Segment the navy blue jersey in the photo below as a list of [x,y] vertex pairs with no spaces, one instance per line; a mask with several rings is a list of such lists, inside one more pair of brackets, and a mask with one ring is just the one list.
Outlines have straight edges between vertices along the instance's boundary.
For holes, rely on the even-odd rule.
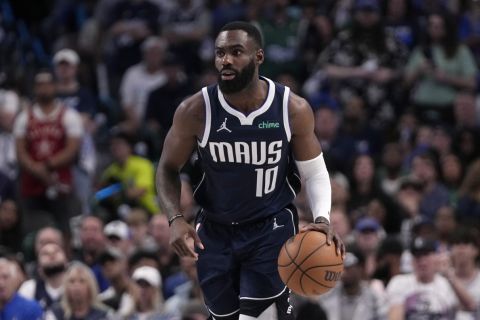
[[227,103],[217,84],[202,89],[206,112],[205,129],[202,140],[198,142],[200,166],[203,172],[202,179],[194,191],[195,200],[204,210],[207,217],[217,222],[229,224],[238,224],[258,220],[275,214],[290,204],[296,195],[294,185],[298,185],[298,175],[291,174],[294,166],[289,142],[291,138],[288,116],[289,89],[266,78],[261,78],[268,82],[268,95],[262,106],[248,115],[243,114]]

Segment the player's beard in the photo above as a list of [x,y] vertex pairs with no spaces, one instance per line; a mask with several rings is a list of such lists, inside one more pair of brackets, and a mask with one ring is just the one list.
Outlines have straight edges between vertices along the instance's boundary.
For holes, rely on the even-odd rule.
[[256,67],[253,58],[248,65],[239,72],[235,70],[227,68],[229,70],[235,73],[234,79],[230,80],[223,80],[221,77],[221,73],[219,73],[218,78],[218,83],[221,91],[226,94],[230,94],[239,92],[247,87],[252,80],[255,73]]

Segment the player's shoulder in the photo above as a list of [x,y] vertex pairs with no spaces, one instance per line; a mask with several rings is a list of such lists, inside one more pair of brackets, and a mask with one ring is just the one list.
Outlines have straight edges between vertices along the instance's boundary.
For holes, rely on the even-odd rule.
[[176,118],[188,123],[197,122],[204,122],[205,118],[205,104],[202,92],[198,90],[198,92],[183,100],[178,107],[175,116]]
[[304,98],[292,92],[290,93],[289,102],[289,117],[291,118],[296,116],[300,114],[311,113],[312,109],[308,101]]

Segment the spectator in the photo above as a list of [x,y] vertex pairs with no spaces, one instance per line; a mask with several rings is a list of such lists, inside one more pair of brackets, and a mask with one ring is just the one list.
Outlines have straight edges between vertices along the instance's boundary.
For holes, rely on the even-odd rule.
[[106,279],[110,282],[111,286],[99,295],[99,299],[106,305],[114,310],[116,316],[120,317],[122,319],[131,316],[134,310],[134,297],[137,289],[134,283],[129,277],[127,267],[127,260],[125,254],[116,248],[109,247],[105,250],[99,258],[100,264],[102,268],[102,272]]
[[407,85],[415,85],[413,93],[413,102],[415,106],[415,111],[420,119],[432,123],[453,123],[453,104],[457,93],[461,90],[473,90],[475,86],[475,76],[477,69],[474,59],[469,49],[458,40],[456,26],[452,17],[434,13],[428,16],[427,40],[413,51],[406,66],[405,78]]
[[381,158],[381,163],[377,171],[377,180],[381,183],[380,187],[385,194],[391,197],[398,192],[400,186],[402,174],[402,167],[403,151],[401,145],[397,142],[389,142],[383,146],[383,150]]
[[165,73],[163,65],[168,45],[164,38],[152,36],[145,40],[142,46],[143,60],[139,63],[132,66],[127,70],[123,77],[120,89],[121,103],[125,116],[125,120],[119,124],[120,128],[132,135],[135,135],[137,130],[142,129],[144,124],[148,97],[151,91],[164,85],[167,81],[167,77]]
[[370,217],[366,217],[358,220],[355,226],[355,234],[354,232],[355,239],[354,243],[355,243],[361,253],[364,257],[364,261],[363,265],[366,278],[370,279],[372,275],[376,268],[376,257],[378,248],[382,240],[385,236],[385,233],[378,221],[375,219]]
[[72,169],[78,152],[83,132],[83,128],[79,114],[75,111],[67,108],[57,100],[55,100],[55,88],[53,75],[49,72],[43,71],[36,74],[34,87],[37,102],[30,109],[23,111],[15,121],[14,130],[16,141],[17,155],[21,169],[20,182],[24,219],[25,232],[30,232],[46,225],[52,219],[65,235],[70,234],[69,225],[70,218],[80,213],[74,205]]
[[161,294],[161,276],[157,269],[148,266],[144,266],[136,269],[133,273],[132,278],[137,284],[139,288],[138,294],[135,298],[135,311],[133,315],[127,319],[132,320],[142,319],[149,320],[169,320],[174,318],[163,312],[163,298]]
[[[318,298],[319,303],[328,315],[328,319],[349,320],[354,320],[358,319],[367,320],[381,319],[385,316],[382,301],[363,279],[365,275],[365,261],[364,257],[359,250],[347,250],[344,261],[344,269],[341,279],[333,289]],[[343,301],[348,301],[348,303],[343,303]]]
[[447,155],[452,152],[452,139],[453,141],[451,130],[446,126],[436,126],[433,130],[433,137],[431,142],[431,146],[433,150],[437,153],[440,158]]
[[13,200],[16,198],[15,191],[15,186],[14,181],[9,178],[6,174],[0,171],[0,204],[2,201],[9,200]]
[[146,102],[146,111],[145,120],[148,132],[149,158],[157,160],[160,156],[165,137],[172,124],[175,111],[182,100],[192,93],[194,89],[189,77],[184,73],[181,62],[171,54],[166,60],[164,64],[164,69],[166,77],[166,84],[151,91]]
[[318,4],[314,2],[307,2],[303,8],[303,13],[298,25],[298,50],[302,61],[307,72],[310,72],[315,66],[316,61],[319,55],[327,46],[333,38],[334,34],[334,29],[332,23],[327,14],[327,11],[318,10]]
[[456,96],[454,102],[454,110],[455,126],[460,129],[463,128],[478,130],[480,126],[476,109],[475,95],[469,92],[465,91],[466,92],[459,92]]
[[106,43],[106,55],[107,67],[109,71],[109,75],[112,79],[114,91],[116,87],[115,80],[120,78],[123,73],[131,66],[137,63],[141,60],[141,44],[148,36],[158,33],[158,24],[160,12],[159,8],[155,4],[148,0],[121,0],[115,2],[109,10],[105,12],[107,15],[105,27],[108,31],[108,39]]
[[[315,133],[321,145],[322,149],[325,153],[327,167],[345,172],[348,167],[348,159],[351,159],[355,153],[355,147],[354,142],[342,132],[340,130],[341,120],[341,115],[338,106],[331,106],[322,104],[314,111],[315,123]],[[315,103],[314,99],[311,103]]]
[[148,214],[145,209],[139,208],[132,208],[127,217],[126,218],[126,222],[130,231],[131,235],[131,240],[134,248],[144,249],[145,248],[151,248],[155,245],[152,237],[148,233]]
[[[174,295],[167,299],[165,303],[165,311],[170,314],[180,316],[182,312],[188,305],[191,301],[203,301],[203,295],[198,280],[196,263],[194,259],[190,257],[182,257],[180,260],[180,265],[181,271],[178,273],[166,279],[165,286],[167,286],[167,283],[176,278],[181,280],[177,282],[177,285],[174,289]],[[171,282],[176,282],[175,280]]]
[[283,73],[288,73],[292,74],[298,79],[302,76],[300,72],[302,68],[299,52],[299,42],[298,38],[299,32],[299,17],[294,15],[294,11],[291,10],[289,1],[281,1],[277,0],[266,4],[264,13],[259,20],[259,26],[262,33],[264,42],[263,46],[265,53],[265,60],[262,66],[262,74],[270,78],[274,78]]
[[140,267],[144,266],[148,266],[154,268],[158,270],[159,266],[158,258],[156,252],[151,250],[142,249],[138,249],[129,256],[128,262],[129,270],[129,274],[132,274],[134,270]]
[[110,148],[114,162],[106,168],[101,177],[100,183],[105,186],[120,182],[122,189],[120,197],[115,197],[109,201],[110,211],[110,220],[117,217],[119,205],[126,204],[132,207],[138,206],[145,209],[152,215],[160,212],[155,195],[154,178],[154,170],[153,165],[149,160],[133,155],[131,138],[125,133],[120,132],[113,135],[110,140]]
[[354,241],[353,236],[351,222],[344,208],[340,207],[332,207],[330,215],[330,222],[340,238],[346,244],[352,243]]
[[476,263],[479,253],[479,240],[478,229],[470,227],[462,227],[455,230],[451,235],[449,243],[450,245],[450,250],[451,266],[454,268],[448,272],[454,272],[454,274],[464,285],[466,289],[473,298],[476,305],[476,310],[470,313],[463,311],[459,311],[457,314],[456,320],[469,320],[478,319],[480,312],[480,270]]
[[388,236],[382,240],[377,251],[376,260],[376,270],[372,276],[374,279],[378,279],[382,281],[385,288],[393,277],[397,275],[403,273],[402,266],[402,256],[404,252],[403,244],[400,239],[394,236]]
[[125,254],[130,254],[132,250],[132,247],[130,231],[127,224],[120,220],[115,220],[108,223],[104,228],[104,233],[107,240],[107,246],[115,248],[119,250]]
[[17,293],[17,270],[14,264],[5,258],[0,258],[0,313],[3,319],[30,320],[41,320],[43,313],[40,305],[35,301],[24,298]]
[[407,52],[405,47],[394,39],[392,35],[386,33],[381,21],[379,1],[373,0],[355,0],[354,5],[354,18],[350,28],[339,33],[331,43],[321,54],[319,60],[320,66],[324,68],[335,97],[344,105],[355,96],[359,96],[363,98],[369,111],[370,120],[376,127],[385,125],[384,121],[392,121],[395,115],[396,102],[394,92],[399,89],[390,87],[394,80],[399,78],[401,70],[407,57]]
[[348,204],[350,218],[354,221],[365,215],[374,215],[371,211],[374,205],[381,207],[382,213],[376,216],[377,220],[386,228],[390,231],[394,231],[398,230],[398,226],[399,218],[397,213],[397,209],[393,202],[382,190],[374,174],[375,166],[373,159],[370,155],[362,154],[356,157],[354,161],[353,171],[351,181],[350,198]]
[[64,249],[59,245],[52,242],[41,247],[37,255],[38,265],[38,271],[39,277],[37,278],[30,279],[23,283],[19,290],[19,294],[29,299],[35,300],[40,303],[45,313],[51,308],[53,304],[59,302],[64,292],[63,282],[67,265],[67,258]]
[[449,246],[448,243],[449,238],[451,235],[458,227],[455,214],[455,209],[451,206],[443,206],[438,209],[435,215],[434,224],[436,236],[438,240],[439,244],[439,248],[447,251]]
[[61,300],[60,304],[55,305],[49,315],[51,319],[62,320],[62,319],[69,320],[81,319],[88,320],[93,320],[110,319],[109,310],[98,301],[98,287],[95,281],[95,278],[88,266],[78,262],[74,262],[68,269],[66,273],[63,286],[64,288],[64,294]]
[[347,206],[350,196],[350,185],[347,178],[342,173],[338,172],[331,175],[332,197],[332,207],[339,207],[343,209],[341,210],[346,210]]
[[74,259],[82,262],[89,266],[94,274],[99,288],[102,293],[108,286],[108,282],[102,274],[98,259],[106,247],[106,239],[103,230],[104,226],[102,221],[98,218],[93,216],[87,216],[82,219],[79,233],[80,243],[80,248],[78,248],[74,254]]
[[410,250],[414,257],[414,273],[394,276],[391,280],[387,287],[388,312],[388,316],[390,320],[403,319],[436,318],[454,319],[457,307],[464,309],[473,311],[475,307],[474,301],[463,286],[456,277],[443,278],[438,272],[438,257],[436,253],[437,247],[435,240],[424,238],[416,238],[412,243]]
[[179,270],[178,269],[179,263],[178,257],[173,250],[169,243],[170,232],[167,215],[155,215],[150,221],[150,233],[154,240],[157,246],[157,255],[160,266],[159,270],[161,271],[162,276],[167,277]]
[[70,49],[62,49],[55,54],[53,58],[57,83],[57,96],[62,103],[68,108],[74,109],[81,115],[85,132],[82,139],[77,161],[73,171],[74,175],[75,192],[82,205],[82,213],[89,213],[89,198],[92,192],[92,182],[95,171],[96,163],[96,152],[93,140],[93,134],[95,130],[95,125],[93,119],[97,110],[95,98],[91,92],[78,82],[77,75],[80,59],[76,52]]
[[46,227],[37,231],[35,239],[35,255],[38,256],[40,250],[44,245],[49,244],[55,244],[64,249],[64,251],[68,249],[64,246],[66,245],[62,236],[61,232],[57,229],[50,227]]
[[468,224],[470,223],[476,226],[480,225],[478,223],[480,216],[480,159],[472,163],[468,168],[461,186],[459,193],[458,208],[457,208],[459,220],[464,223]]
[[22,247],[22,242],[23,238],[22,233],[21,217],[17,203],[13,199],[6,199],[0,200],[0,246],[3,246],[15,252],[21,251]]
[[384,2],[385,7],[385,26],[386,32],[393,34],[397,40],[405,45],[408,49],[412,49],[416,45],[418,36],[418,26],[414,18],[411,1],[405,0],[392,0]]
[[6,175],[11,179],[15,179],[18,174],[18,167],[15,146],[15,139],[12,132],[14,120],[20,109],[20,100],[16,92],[9,90],[4,90],[0,89],[0,167],[0,172]]
[[433,221],[434,215],[441,206],[448,205],[450,200],[448,191],[444,185],[439,180],[439,162],[435,153],[427,150],[428,151],[418,154],[413,158],[412,167],[412,173],[423,185],[423,193],[419,209],[420,214],[431,221]]
[[457,155],[453,153],[449,153],[441,158],[441,173],[442,181],[449,191],[450,197],[450,201],[452,204],[456,204],[458,200],[458,191],[464,177],[464,169],[461,163],[460,159]]
[[30,262],[26,266],[26,272],[29,277],[34,278],[39,278],[38,255],[40,250],[44,245],[49,244],[55,244],[63,248],[67,255],[69,256],[71,248],[64,243],[64,239],[62,233],[58,229],[51,227],[44,227],[36,232],[35,236],[33,240],[32,246],[25,249],[26,260]]
[[480,9],[480,4],[476,1],[466,1],[465,4],[465,10],[460,18],[459,25],[459,35],[461,40],[468,46],[477,60],[477,64],[480,63],[480,31],[479,27]]
[[211,24],[211,16],[210,11],[206,9],[202,1],[186,0],[179,0],[164,24],[163,34],[167,39],[171,47],[172,52],[178,59],[184,62],[185,70],[188,75],[199,74],[201,70],[202,62],[199,54],[199,50],[203,42],[210,32]]

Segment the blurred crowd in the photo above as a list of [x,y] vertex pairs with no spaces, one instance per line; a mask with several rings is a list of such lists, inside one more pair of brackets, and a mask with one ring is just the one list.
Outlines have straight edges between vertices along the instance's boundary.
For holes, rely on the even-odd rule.
[[[298,319],[476,319],[480,319],[480,274],[478,269],[480,217],[480,70],[480,1],[476,0],[210,0],[38,0],[0,0],[0,257],[0,314],[6,319],[207,319],[193,259],[178,258],[169,246],[168,221],[159,208],[155,193],[155,164],[161,155],[163,142],[179,102],[202,87],[217,82],[217,71],[213,68],[214,38],[225,23],[239,19],[252,22],[262,31],[266,61],[260,68],[261,74],[286,85],[309,101],[315,115],[315,131],[324,153],[332,184],[331,222],[348,247],[344,275],[336,288],[316,299],[292,298]],[[200,177],[194,153],[182,172],[181,210],[193,221],[197,208],[192,193]],[[304,193],[296,199],[302,224],[312,220]]]

